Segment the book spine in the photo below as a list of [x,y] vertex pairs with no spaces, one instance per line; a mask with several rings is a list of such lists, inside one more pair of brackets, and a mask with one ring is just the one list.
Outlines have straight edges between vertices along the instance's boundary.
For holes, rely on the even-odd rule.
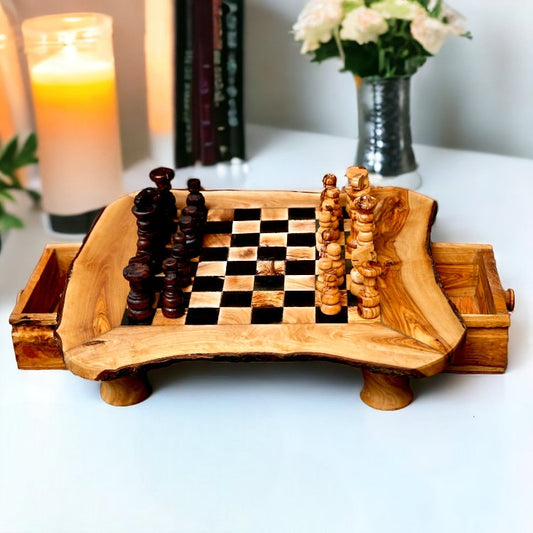
[[216,149],[217,161],[225,161],[230,159],[229,150],[229,136],[227,116],[227,97],[226,92],[227,80],[224,67],[226,60],[225,49],[223,45],[223,33],[222,29],[223,17],[223,12],[227,9],[222,0],[213,0],[213,76],[214,80],[213,103],[213,117],[215,129],[216,141]]
[[195,158],[193,136],[193,44],[192,9],[193,0],[175,0],[175,46],[176,50],[175,59],[176,64],[175,73],[175,89],[174,94],[176,111],[175,112],[175,167],[180,168],[194,164]]
[[229,158],[236,158],[245,159],[244,99],[243,66],[244,68],[243,53],[244,7],[244,0],[223,0],[223,21],[222,25],[223,43],[225,59],[224,64],[226,84],[225,88],[227,103],[227,117],[229,140]]
[[199,156],[200,161],[206,165],[215,164],[217,160],[216,153],[215,127],[213,122],[212,109],[214,87],[213,58],[213,11],[212,0],[195,0],[193,14],[194,48],[194,75],[195,81],[194,94],[197,99],[196,106],[196,122],[198,130],[195,136],[198,142]]

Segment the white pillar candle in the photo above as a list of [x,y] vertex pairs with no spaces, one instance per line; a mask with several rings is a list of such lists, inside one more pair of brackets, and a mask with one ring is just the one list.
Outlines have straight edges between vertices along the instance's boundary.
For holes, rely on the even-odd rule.
[[93,13],[81,13],[44,16],[26,20],[22,26],[29,67],[39,145],[38,154],[43,196],[43,207],[46,212],[56,215],[77,215],[103,207],[123,194],[122,167],[114,63],[111,38],[112,20],[109,16]]
[[145,61],[147,96],[147,106],[152,158],[160,165],[174,167],[174,66],[174,12],[172,0],[145,0]]

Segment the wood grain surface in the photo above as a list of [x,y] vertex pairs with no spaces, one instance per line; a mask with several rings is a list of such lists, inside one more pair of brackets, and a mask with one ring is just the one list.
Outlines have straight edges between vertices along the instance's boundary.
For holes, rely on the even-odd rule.
[[[392,188],[372,189],[379,201],[377,212],[378,258],[385,263],[386,273],[380,281],[380,290],[384,297],[383,318],[354,324],[319,325],[315,324],[296,324],[205,326],[120,326],[128,287],[121,271],[135,251],[136,229],[134,218],[130,212],[134,195],[122,198],[107,208],[88,237],[74,263],[69,280],[57,332],[68,369],[83,377],[96,380],[117,378],[150,366],[190,359],[326,359],[386,372],[427,377],[443,370],[449,357],[463,339],[465,328],[436,281],[429,251],[429,233],[435,211],[435,201],[412,191]],[[204,193],[207,205],[219,208],[250,207],[286,207],[317,206],[319,193],[261,191],[209,191]],[[187,191],[175,191],[178,205],[183,205]]]

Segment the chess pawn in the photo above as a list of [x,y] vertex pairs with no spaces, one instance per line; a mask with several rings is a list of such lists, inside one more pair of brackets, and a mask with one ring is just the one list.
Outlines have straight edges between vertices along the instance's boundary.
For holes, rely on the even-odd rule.
[[149,264],[140,262],[131,262],[123,269],[123,275],[130,285],[130,290],[127,297],[127,314],[129,319],[136,324],[149,324],[154,313],[152,305],[153,299],[153,293],[151,289],[151,274]]
[[171,191],[171,182],[175,174],[172,169],[165,167],[159,167],[150,171],[149,178],[153,181],[157,188],[159,199],[157,203],[157,212],[159,219],[160,231],[162,232],[161,239],[163,243],[168,243],[172,234],[176,228],[177,211],[175,198]]
[[337,183],[337,179],[335,175],[330,173],[326,174],[325,174],[322,180],[323,188],[321,195],[320,201],[322,202],[325,198],[326,191],[330,188],[335,187]]
[[187,185],[189,192],[186,201],[187,206],[194,206],[198,209],[199,217],[204,224],[207,217],[207,210],[205,206],[205,199],[201,191],[201,184],[199,179],[195,178],[191,178],[187,181]]
[[201,244],[197,235],[196,222],[190,215],[185,215],[182,211],[179,221],[180,229],[185,236],[185,242],[188,251],[191,258],[197,257],[200,253]]
[[374,210],[377,204],[376,198],[370,195],[365,195],[360,197],[356,205],[356,211],[357,239],[358,245],[365,245],[373,243],[374,223]]
[[174,241],[170,253],[170,257],[176,260],[177,285],[181,288],[189,286],[192,282],[191,273],[191,266],[188,251],[185,243]]
[[354,296],[358,296],[363,287],[363,283],[364,279],[362,275],[359,271],[359,266],[367,261],[377,261],[377,255],[374,249],[373,242],[365,246],[361,245],[351,252],[351,258],[352,268],[350,272],[350,291]]
[[174,258],[168,258],[164,260],[162,265],[164,274],[163,287],[161,298],[161,307],[163,315],[168,318],[178,318],[184,315],[185,310],[183,293],[178,285],[177,266],[177,260]]
[[340,193],[339,189],[335,187],[330,187],[332,188],[327,189],[325,193],[325,197],[333,206],[332,212],[334,217],[337,221],[339,225],[343,217],[342,212],[342,208],[340,204]]
[[337,278],[334,272],[328,271],[324,276],[325,287],[321,294],[320,309],[322,313],[331,316],[340,313],[342,308],[341,301],[341,294],[337,284]]
[[326,248],[326,255],[331,261],[331,268],[335,274],[337,278],[337,285],[340,286],[343,284],[345,277],[346,271],[345,262],[341,256],[342,250],[341,246],[337,243],[333,243],[328,244]]
[[363,287],[358,296],[358,312],[361,317],[365,319],[372,319],[380,316],[380,296],[376,286],[377,284],[377,278],[381,273],[381,267],[378,262],[371,261],[367,261],[358,267],[359,272],[363,277]]
[[327,272],[331,271],[332,267],[332,260],[328,257],[321,257],[317,263],[318,271],[318,275],[316,281],[316,289],[320,295],[323,292],[326,286],[325,276]]

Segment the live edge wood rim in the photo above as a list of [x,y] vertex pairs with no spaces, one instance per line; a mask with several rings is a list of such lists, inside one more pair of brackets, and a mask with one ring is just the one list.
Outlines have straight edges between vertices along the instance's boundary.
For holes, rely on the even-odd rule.
[[[81,377],[94,380],[116,379],[146,368],[192,359],[246,360],[326,359],[391,374],[411,376],[431,376],[445,369],[450,357],[464,339],[466,328],[459,315],[437,283],[433,263],[429,251],[429,235],[436,211],[436,201],[413,191],[386,187],[372,189],[382,207],[377,223],[381,225],[381,236],[377,241],[378,255],[389,263],[385,279],[385,311],[381,319],[354,324],[330,326],[282,324],[247,327],[226,326],[193,326],[194,331],[168,326],[120,326],[128,288],[121,271],[135,250],[136,226],[130,211],[134,195],[125,196],[107,207],[85,241],[72,265],[56,332],[67,368]],[[317,205],[317,193],[281,191],[205,191],[206,203],[221,208],[248,207],[300,207]],[[400,296],[408,299],[399,307],[394,287],[399,275],[403,282]],[[183,205],[187,191],[174,191],[178,205]],[[281,325],[286,335],[279,334]]]

